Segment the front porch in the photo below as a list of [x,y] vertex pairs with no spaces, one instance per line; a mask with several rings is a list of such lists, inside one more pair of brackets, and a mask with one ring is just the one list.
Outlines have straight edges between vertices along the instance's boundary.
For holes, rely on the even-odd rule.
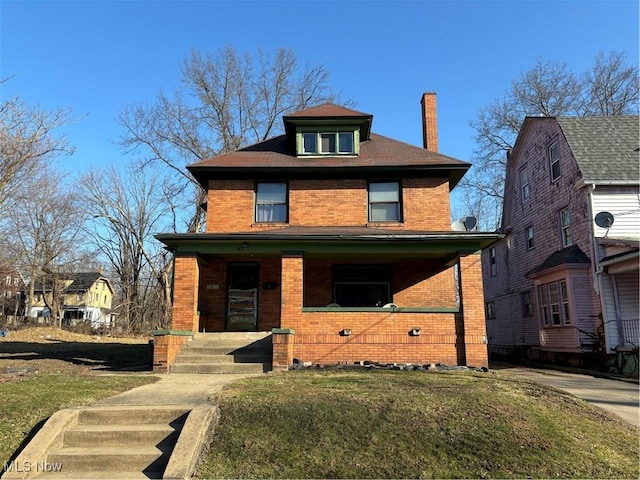
[[[365,240],[361,238],[326,240],[311,238],[281,240],[233,237],[233,241],[211,235],[173,236],[175,254],[174,303],[172,329],[156,336],[155,370],[166,371],[182,347],[197,332],[248,331],[271,331],[273,342],[273,369],[287,369],[295,360],[321,364],[350,363],[362,361],[409,363],[417,364],[440,363],[455,365],[487,366],[487,355],[481,268],[479,250],[484,244],[493,240],[494,235],[448,233],[413,236],[400,243],[401,235]],[[203,237],[211,237],[209,242],[202,242]],[[171,239],[160,238],[170,245]]]

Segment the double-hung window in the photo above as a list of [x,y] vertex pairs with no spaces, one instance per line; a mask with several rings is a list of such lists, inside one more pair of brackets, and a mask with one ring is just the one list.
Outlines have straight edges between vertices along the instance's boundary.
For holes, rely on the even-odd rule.
[[570,212],[568,207],[561,209],[559,213],[560,219],[561,235],[562,247],[566,247],[572,244],[571,225],[571,219]]
[[548,148],[548,154],[550,167],[551,181],[554,182],[561,176],[560,166],[560,162],[559,147],[557,141]]
[[496,249],[492,246],[489,250],[489,256],[490,276],[493,276],[492,277],[497,275],[497,266]]
[[526,230],[526,238],[527,250],[532,250],[534,247],[534,231],[533,226],[529,226]]
[[529,184],[528,175],[526,170],[521,170],[520,173],[521,198],[522,204],[528,201],[530,197],[530,189]]
[[485,311],[486,319],[496,319],[495,302],[493,301],[487,301],[485,305]]
[[370,222],[402,221],[401,208],[400,182],[369,182],[368,197],[369,210],[368,217]]
[[541,311],[542,322],[545,327],[554,327],[571,324],[571,319],[568,292],[566,279],[560,280],[540,285],[538,289]]
[[275,183],[257,183],[256,190],[255,221],[259,223],[287,222],[287,217],[288,211],[287,204],[288,200],[287,191],[287,184],[283,182]]

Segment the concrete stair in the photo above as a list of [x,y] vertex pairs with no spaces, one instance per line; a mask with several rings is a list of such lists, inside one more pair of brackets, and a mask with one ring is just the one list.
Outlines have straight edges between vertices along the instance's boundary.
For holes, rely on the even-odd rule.
[[177,356],[176,361],[170,368],[170,373],[213,374],[257,374],[267,372],[272,369],[272,338],[270,332],[221,332],[217,333],[197,333],[192,341],[185,345]]
[[[2,480],[18,478],[58,479],[85,479],[184,478],[190,474],[195,467],[195,457],[214,416],[214,412],[211,407],[193,410],[182,406],[120,406],[116,407],[89,407],[82,409],[68,409],[56,413],[17,458],[12,469],[8,469],[2,476]],[[196,412],[187,427],[185,425],[192,412]],[[179,437],[185,431],[184,438]]]

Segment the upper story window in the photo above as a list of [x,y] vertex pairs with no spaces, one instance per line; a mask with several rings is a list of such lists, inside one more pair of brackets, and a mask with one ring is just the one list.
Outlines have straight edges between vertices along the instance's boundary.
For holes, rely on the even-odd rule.
[[527,250],[532,250],[534,247],[534,231],[533,226],[529,226],[526,230],[526,238]]
[[6,275],[5,281],[6,285],[11,285],[12,281],[12,278],[9,274],[7,277]]
[[304,155],[353,155],[358,153],[356,146],[356,136],[357,132],[353,131],[323,131],[301,132],[301,145],[298,150],[298,153]]
[[568,207],[561,209],[559,213],[560,217],[562,247],[566,247],[572,244],[571,225],[571,219],[570,212]]
[[400,182],[371,182],[369,185],[368,199],[369,209],[369,222],[401,221],[401,207]]
[[492,277],[497,275],[496,249],[492,246],[489,250],[489,256],[490,274]]
[[522,204],[528,201],[530,197],[530,189],[529,184],[528,175],[526,170],[522,170],[520,173],[521,198]]
[[486,319],[496,319],[495,302],[493,301],[487,301],[485,305],[485,309]]
[[255,221],[259,223],[266,222],[286,222],[288,210],[287,205],[288,200],[287,191],[287,184],[282,181],[277,183],[257,183],[256,190]]
[[554,182],[561,176],[560,167],[560,162],[559,147],[557,141],[548,148],[549,161],[550,165],[551,181]]

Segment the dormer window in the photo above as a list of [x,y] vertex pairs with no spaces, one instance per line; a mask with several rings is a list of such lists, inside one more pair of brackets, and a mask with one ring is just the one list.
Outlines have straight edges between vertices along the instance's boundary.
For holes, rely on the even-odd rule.
[[298,138],[300,139],[298,153],[302,155],[353,155],[357,154],[356,141],[357,131],[314,131],[302,132]]

